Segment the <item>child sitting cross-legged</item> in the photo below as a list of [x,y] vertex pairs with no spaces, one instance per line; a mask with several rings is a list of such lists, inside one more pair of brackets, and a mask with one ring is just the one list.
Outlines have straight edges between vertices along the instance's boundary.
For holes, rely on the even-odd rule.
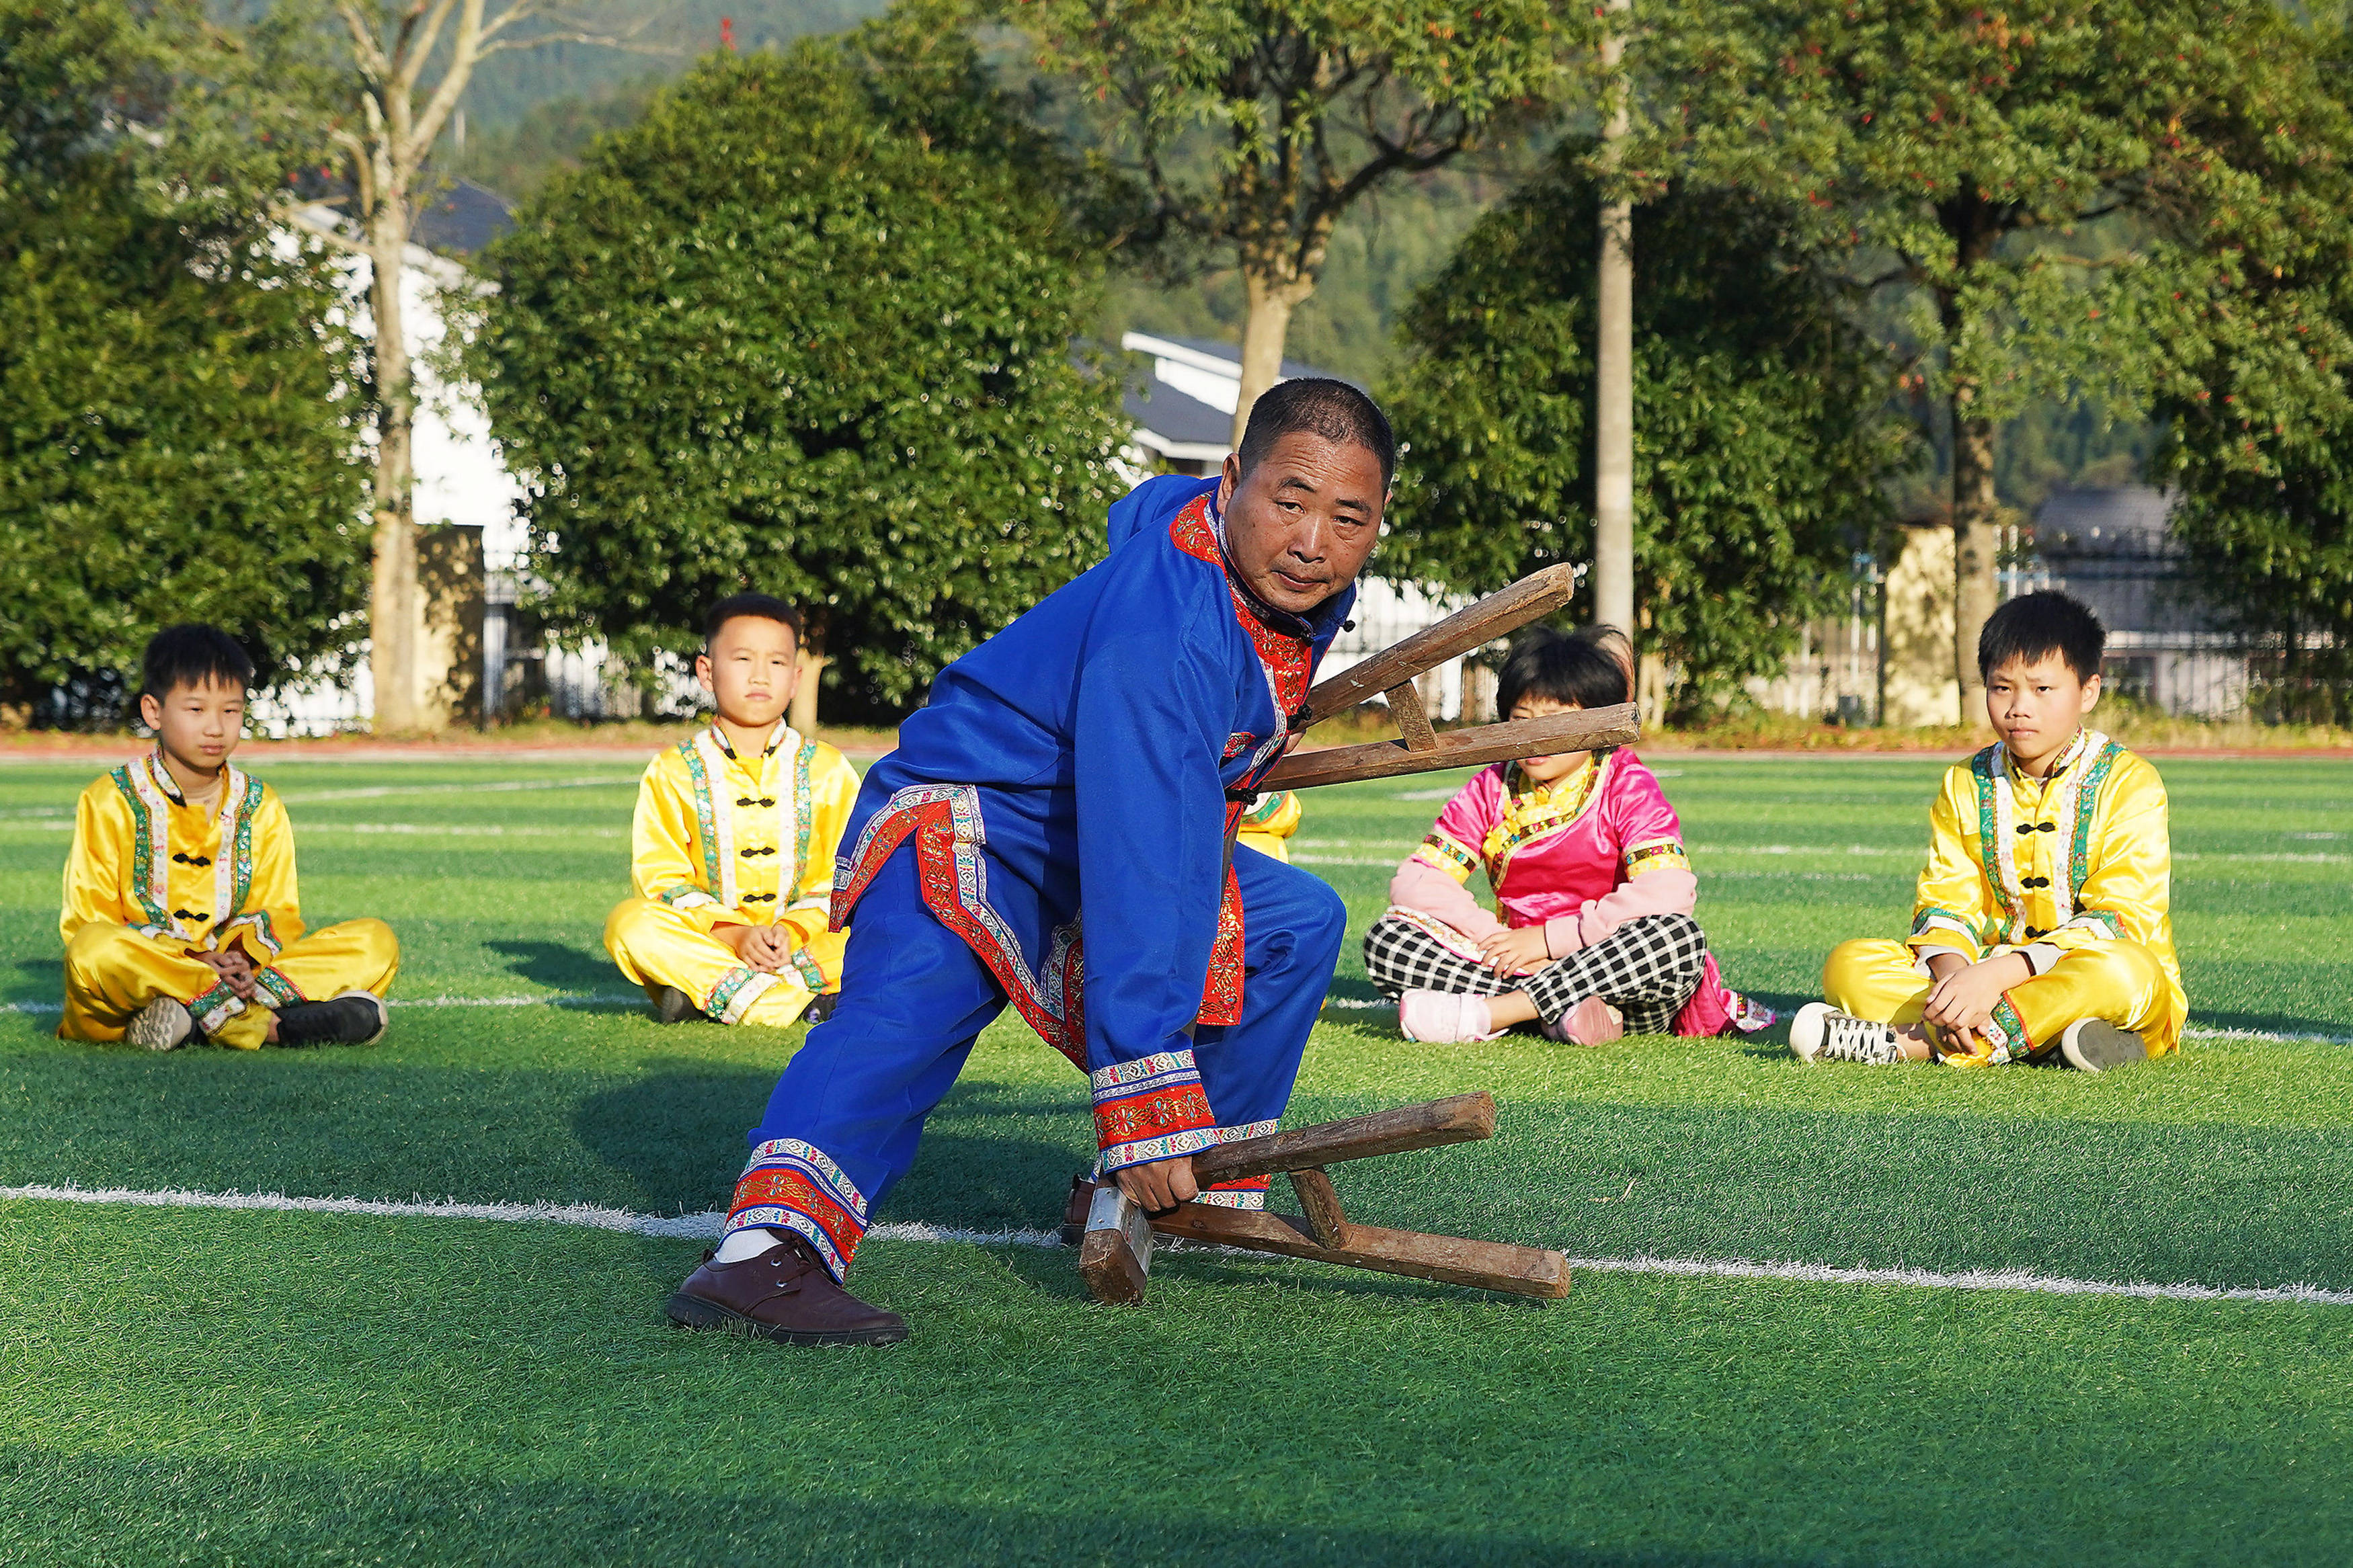
[[2007,602],[1986,623],[1978,649],[1989,721],[2000,740],[1948,771],[1931,810],[1931,851],[1917,885],[1912,931],[1905,941],[1854,940],[1834,949],[1823,971],[1824,1001],[1801,1008],[1792,1025],[1792,1047],[1801,1058],[1888,1063],[1938,1058],[1957,1067],[2048,1061],[2094,1072],[2176,1049],[2188,1013],[2168,916],[2169,856],[2167,794],[2154,767],[2084,723],[2098,698],[2105,631],[2088,608],[2063,594],[2042,591]]
[[212,626],[181,625],[160,631],[145,648],[140,713],[155,738],[153,752],[96,780],[81,793],[65,878],[60,931],[66,944],[66,994],[60,1037],[170,1049],[198,1037],[227,1047],[374,1043],[386,1027],[385,998],[398,968],[399,942],[383,921],[361,918],[306,932],[301,913],[292,830],[278,795],[229,762],[241,736],[252,661],[230,637]]
[[[1481,769],[1444,807],[1424,842],[1400,867],[1390,886],[1392,905],[1366,933],[1364,955],[1373,984],[1399,1001],[1400,1027],[1409,1040],[1439,1042],[1490,1039],[1516,1025],[1536,1024],[1548,1037],[1593,1046],[1630,1032],[1704,1035],[1766,1028],[1774,1016],[1724,986],[1694,913],[1697,889],[1675,816],[1654,776],[1630,749],[1542,756]],[[1497,710],[1513,721],[1627,702],[1630,685],[1621,638],[1604,627],[1567,635],[1541,627],[1518,638],[1501,670]],[[1488,877],[1502,919],[1480,907],[1464,884],[1475,869]]]
[[705,649],[696,661],[697,679],[717,707],[712,725],[654,759],[642,777],[632,830],[632,895],[610,911],[606,946],[626,976],[644,986],[659,1022],[694,1019],[780,1026],[827,1012],[839,989],[846,933],[828,931],[836,852],[859,786],[858,776],[838,749],[801,735],[784,719],[799,679],[800,616],[797,609],[767,595],[746,592],[721,601],[705,616]]

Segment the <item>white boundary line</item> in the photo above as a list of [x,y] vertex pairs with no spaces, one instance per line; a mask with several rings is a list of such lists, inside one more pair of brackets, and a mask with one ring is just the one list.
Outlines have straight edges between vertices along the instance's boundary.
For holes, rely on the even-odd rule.
[[[2353,1307],[2353,1291],[2307,1286],[2220,1288],[2196,1285],[2096,1281],[2010,1270],[1936,1271],[1911,1268],[1849,1268],[1810,1264],[1641,1257],[1626,1258],[1570,1258],[1571,1269],[1689,1278],[1730,1279],[1987,1291],[2007,1290],[2061,1296],[2092,1296],[2189,1301],[2234,1301]],[[665,1217],[591,1205],[427,1203],[167,1190],[99,1189],[37,1184],[0,1188],[0,1201],[64,1202],[82,1205],[351,1215],[375,1217],[443,1218],[510,1223],[550,1223],[668,1239],[707,1240],[719,1237],[726,1215],[716,1211]],[[867,1235],[891,1241],[1060,1247],[1057,1232],[1028,1228],[985,1231],[914,1223],[876,1225]]]

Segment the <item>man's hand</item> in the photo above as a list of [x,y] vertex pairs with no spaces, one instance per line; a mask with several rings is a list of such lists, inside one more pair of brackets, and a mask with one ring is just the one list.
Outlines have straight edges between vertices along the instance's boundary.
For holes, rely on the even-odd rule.
[[1551,962],[1544,927],[1536,925],[1495,932],[1483,939],[1480,945],[1486,965],[1497,973],[1505,975],[1530,973]]
[[795,946],[790,930],[775,926],[728,925],[714,928],[712,935],[733,950],[746,966],[765,973],[777,973],[789,963]]
[[1932,963],[1932,972],[1939,967],[1946,971],[1933,984],[1923,1008],[1927,1022],[1957,1034],[1974,1034],[1989,1022],[1992,1012],[2006,990],[2031,977],[2031,969],[2023,956],[2012,953],[1974,963],[1946,965]]
[[1194,1176],[1191,1157],[1186,1156],[1126,1167],[1116,1173],[1115,1179],[1124,1193],[1148,1212],[1160,1213],[1197,1197],[1200,1190]]
[[213,968],[229,985],[234,994],[242,1000],[250,1001],[257,995],[258,985],[250,962],[241,949],[232,948],[216,952],[190,949],[189,955]]

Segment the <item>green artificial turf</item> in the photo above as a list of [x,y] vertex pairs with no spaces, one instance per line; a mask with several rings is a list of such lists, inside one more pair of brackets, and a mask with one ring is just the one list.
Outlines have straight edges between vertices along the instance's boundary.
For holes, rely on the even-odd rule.
[[[694,1247],[547,1225],[12,1203],[0,1216],[0,1562],[2329,1562],[2345,1554],[2353,1308],[1582,1272],[1568,1300],[1545,1307],[1300,1264],[1191,1252],[1164,1258],[1143,1310],[1087,1306],[1060,1250],[871,1241],[858,1286],[911,1316],[917,1337],[889,1352],[797,1352],[669,1331],[659,1312]],[[1713,1258],[2353,1291],[2352,771],[2339,762],[2171,760],[2177,925],[2197,1026],[2284,1038],[2194,1038],[2181,1057],[2115,1075],[1801,1067],[1775,1042],[1635,1040],[1592,1051],[1517,1037],[1467,1048],[1409,1045],[1382,1011],[1335,1005],[1308,1047],[1294,1122],[1482,1086],[1504,1107],[1495,1141],[1343,1169],[1341,1191],[1364,1219],[1553,1245],[1581,1257]],[[635,768],[625,761],[271,764],[299,828],[308,918],[384,915],[404,939],[400,999],[553,1003],[404,1006],[371,1051],[151,1054],[55,1042],[53,1013],[0,1014],[0,1183],[602,1205],[664,1214],[723,1206],[751,1122],[800,1033],[650,1024],[601,952],[602,917],[623,890]],[[1903,930],[1935,760],[1657,758],[1693,847],[1709,937],[1731,983],[1784,1006],[1807,996],[1836,940]],[[1092,1142],[1078,1077],[1016,1022],[993,1027],[880,1217],[996,1230],[1048,1225]],[[55,1003],[58,886],[74,793],[96,768],[0,767],[0,1005]],[[1312,795],[1296,855],[1342,889],[1359,932],[1449,781],[1419,778]],[[1342,960],[1335,1003],[1371,997],[1353,949]]]

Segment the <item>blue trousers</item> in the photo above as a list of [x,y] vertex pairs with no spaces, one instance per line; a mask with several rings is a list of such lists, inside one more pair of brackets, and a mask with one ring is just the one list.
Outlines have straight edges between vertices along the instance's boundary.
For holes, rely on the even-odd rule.
[[[980,1032],[1009,1004],[992,971],[924,904],[911,843],[890,856],[857,905],[845,955],[841,999],[831,1018],[814,1027],[775,1089],[761,1124],[750,1132],[753,1155],[732,1205],[728,1231],[760,1226],[791,1228],[810,1239],[839,1278],[846,1268],[874,1208],[913,1164],[925,1120],[955,1081]],[[1240,1022],[1196,1028],[1194,1059],[1221,1139],[1271,1132],[1287,1104],[1305,1043],[1324,999],[1344,937],[1346,910],[1335,892],[1319,879],[1248,848],[1237,848],[1233,859],[1243,902],[1245,984]],[[1261,1178],[1204,1195],[1235,1206],[1261,1206],[1266,1182]]]

